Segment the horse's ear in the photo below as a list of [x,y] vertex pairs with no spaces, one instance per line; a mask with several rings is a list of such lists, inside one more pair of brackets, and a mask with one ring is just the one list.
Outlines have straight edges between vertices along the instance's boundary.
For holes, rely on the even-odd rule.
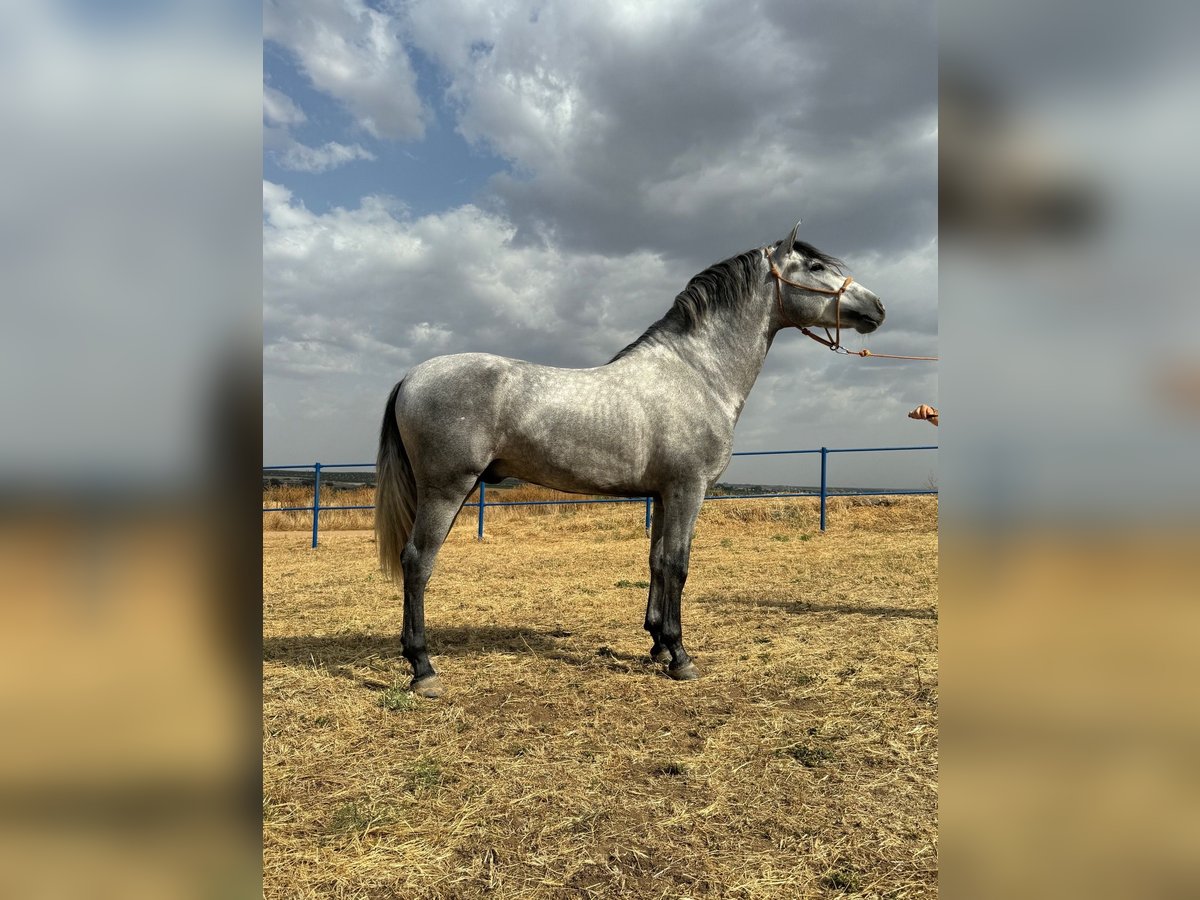
[[792,230],[788,238],[778,244],[772,256],[773,260],[778,267],[782,267],[787,257],[796,241],[797,233],[803,221],[798,221]]

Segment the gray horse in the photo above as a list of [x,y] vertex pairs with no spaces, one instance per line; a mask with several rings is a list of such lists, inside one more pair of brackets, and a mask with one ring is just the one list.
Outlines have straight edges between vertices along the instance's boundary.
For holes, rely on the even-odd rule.
[[384,413],[377,464],[376,532],[382,571],[404,584],[403,654],[413,667],[412,691],[423,697],[440,697],[445,691],[428,658],[424,626],[424,592],[438,552],[467,496],[482,482],[493,483],[511,477],[568,492],[653,498],[650,562],[651,581],[644,627],[654,640],[650,655],[676,680],[690,680],[700,675],[683,646],[680,607],[695,523],[705,495],[729,464],[735,425],[776,334],[784,327],[852,327],[861,334],[874,331],[884,320],[885,310],[877,295],[843,274],[842,263],[796,238],[799,222],[784,242],[736,255],[694,276],[663,317],[604,366],[584,369],[560,369],[475,352],[437,357],[413,368],[391,392]]

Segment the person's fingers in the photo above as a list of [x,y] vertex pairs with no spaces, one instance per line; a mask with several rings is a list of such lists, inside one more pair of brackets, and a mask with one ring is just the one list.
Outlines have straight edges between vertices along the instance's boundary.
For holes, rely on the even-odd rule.
[[938,410],[926,404],[921,404],[907,415],[909,417],[915,419],[928,421],[936,426],[938,423]]

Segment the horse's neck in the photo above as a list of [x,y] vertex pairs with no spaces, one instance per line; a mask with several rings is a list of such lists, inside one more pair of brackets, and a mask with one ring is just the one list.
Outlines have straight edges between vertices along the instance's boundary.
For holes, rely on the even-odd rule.
[[714,392],[722,395],[733,406],[735,420],[739,414],[762,369],[774,335],[771,325],[770,307],[755,300],[732,310],[725,310],[705,323],[692,337],[694,341],[685,349],[692,352],[691,361]]
[[772,308],[761,290],[732,308],[716,311],[691,333],[673,337],[666,346],[672,354],[687,363],[732,416],[731,426],[737,419],[747,398],[761,371],[775,332],[772,326]]

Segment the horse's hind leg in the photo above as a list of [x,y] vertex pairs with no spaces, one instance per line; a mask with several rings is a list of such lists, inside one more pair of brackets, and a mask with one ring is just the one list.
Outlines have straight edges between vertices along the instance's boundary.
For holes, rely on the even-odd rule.
[[445,691],[429,660],[426,644],[424,621],[424,593],[438,553],[461,506],[475,483],[473,479],[453,486],[426,489],[418,505],[410,538],[403,550],[401,558],[404,580],[404,604],[402,638],[403,654],[413,668],[412,690],[419,696],[434,698],[443,696]]
[[651,543],[649,563],[650,573],[650,584],[644,628],[652,636],[653,644],[650,653],[652,660],[659,663],[667,663],[671,661],[671,654],[662,641],[662,631],[664,585],[662,563],[663,505],[661,499],[654,499],[650,544]]

